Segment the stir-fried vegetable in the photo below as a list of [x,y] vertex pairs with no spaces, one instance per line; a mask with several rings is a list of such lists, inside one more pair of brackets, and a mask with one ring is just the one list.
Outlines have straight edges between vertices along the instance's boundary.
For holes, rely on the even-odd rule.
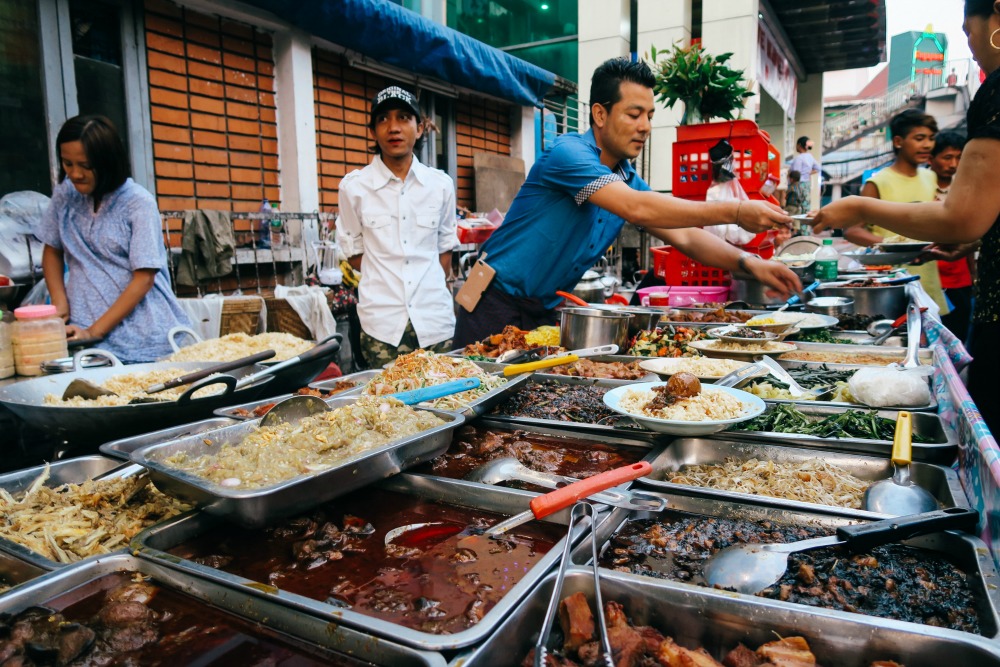
[[687,327],[673,326],[640,331],[632,341],[628,354],[635,356],[660,357],[694,357],[701,356],[700,352],[687,344],[693,341],[704,339],[705,335],[702,331]]
[[[842,413],[830,415],[824,418],[811,418],[790,404],[782,404],[770,407],[766,412],[751,420],[732,426],[729,430],[736,431],[775,432],[811,435],[823,438],[856,438],[892,441],[895,431],[895,421],[879,416],[876,410],[860,410],[848,409]],[[914,432],[913,443],[930,443],[931,439]]]
[[811,331],[805,331],[800,333],[796,336],[796,340],[802,342],[845,344],[856,344],[856,342],[850,339],[834,337],[828,329],[819,329]]

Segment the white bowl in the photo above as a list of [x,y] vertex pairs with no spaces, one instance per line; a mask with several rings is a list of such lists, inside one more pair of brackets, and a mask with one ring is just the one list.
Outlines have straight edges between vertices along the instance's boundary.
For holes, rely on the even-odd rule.
[[621,398],[627,391],[652,391],[653,387],[662,386],[666,384],[662,382],[648,382],[620,386],[608,391],[603,398],[604,403],[612,410],[629,417],[642,426],[650,430],[662,433],[685,436],[707,435],[721,431],[734,424],[749,420],[761,414],[766,408],[764,401],[758,397],[741,390],[713,385],[702,385],[702,393],[720,392],[729,394],[742,402],[744,407],[742,414],[736,418],[721,420],[690,421],[661,419],[630,413],[620,407]]

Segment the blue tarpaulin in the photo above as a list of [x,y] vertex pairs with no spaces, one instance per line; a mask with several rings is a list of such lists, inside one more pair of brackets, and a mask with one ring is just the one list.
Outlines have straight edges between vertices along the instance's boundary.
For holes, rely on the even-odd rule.
[[284,0],[248,0],[249,4],[265,9],[309,33],[383,63],[523,105],[541,107],[544,96],[552,88],[556,78],[553,73],[510,55],[386,0],[306,0],[299,2]]

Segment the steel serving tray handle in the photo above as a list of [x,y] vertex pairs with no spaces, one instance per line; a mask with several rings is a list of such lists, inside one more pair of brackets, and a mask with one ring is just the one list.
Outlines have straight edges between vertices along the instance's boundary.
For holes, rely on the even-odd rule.
[[112,367],[119,367],[124,365],[114,354],[109,351],[98,348],[86,348],[88,349],[79,350],[73,354],[70,372],[76,372],[84,369],[83,360],[87,357],[94,357],[103,358],[109,360]]

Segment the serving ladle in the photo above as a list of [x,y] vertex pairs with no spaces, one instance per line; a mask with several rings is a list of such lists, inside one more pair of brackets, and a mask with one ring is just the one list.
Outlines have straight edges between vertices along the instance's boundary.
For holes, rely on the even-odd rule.
[[942,510],[866,523],[838,527],[835,535],[787,543],[763,544],[759,543],[730,546],[711,556],[704,564],[703,575],[709,586],[733,590],[745,594],[755,594],[776,584],[787,571],[789,554],[844,544],[851,550],[861,551],[885,544],[943,530],[959,530],[970,532],[975,531],[979,515],[975,510],[955,507]]
[[906,515],[928,512],[938,508],[938,502],[930,492],[912,482],[909,468],[912,455],[912,414],[907,411],[900,411],[897,418],[891,458],[894,468],[894,473],[891,478],[878,481],[867,488],[863,496],[863,505],[866,510],[885,514]]

